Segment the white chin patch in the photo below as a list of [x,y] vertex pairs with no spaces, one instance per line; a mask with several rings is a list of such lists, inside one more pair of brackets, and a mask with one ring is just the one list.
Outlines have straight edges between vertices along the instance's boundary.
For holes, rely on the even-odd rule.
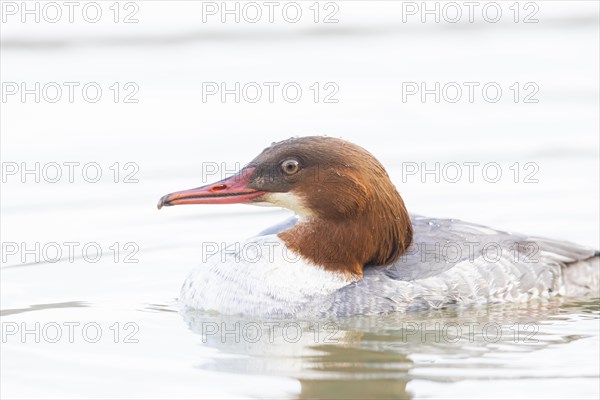
[[289,192],[285,193],[268,193],[262,196],[265,201],[262,202],[252,203],[251,204],[262,206],[271,206],[282,207],[294,211],[298,215],[302,217],[308,217],[314,214],[312,212],[308,207],[306,207],[302,198],[292,193]]

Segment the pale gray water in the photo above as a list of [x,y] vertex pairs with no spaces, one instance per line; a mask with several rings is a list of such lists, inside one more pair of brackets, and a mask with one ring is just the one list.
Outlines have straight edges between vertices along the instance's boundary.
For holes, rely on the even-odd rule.
[[[412,213],[459,218],[497,228],[557,238],[599,247],[598,76],[598,5],[594,2],[538,2],[540,24],[403,24],[392,2],[377,2],[367,9],[360,2],[340,3],[339,25],[290,25],[199,24],[198,3],[140,2],[139,24],[2,24],[2,82],[98,82],[106,92],[98,103],[60,101],[56,103],[9,100],[1,104],[1,154],[4,169],[10,163],[97,163],[103,173],[99,183],[88,183],[77,169],[73,184],[65,177],[57,183],[35,182],[31,176],[7,175],[1,193],[3,245],[40,246],[39,261],[3,246],[0,319],[2,323],[1,390],[2,398],[167,398],[230,397],[599,398],[599,298],[573,299],[330,321],[281,321],[272,336],[267,321],[250,321],[202,313],[180,315],[175,300],[187,272],[202,262],[202,244],[240,241],[289,216],[287,212],[243,206],[176,207],[158,212],[154,205],[163,194],[220,179],[220,175],[202,176],[203,168],[224,165],[229,173],[272,142],[293,135],[324,134],[343,137],[369,149],[387,168]],[[202,82],[295,81],[307,91],[313,82],[336,82],[340,88],[337,104],[314,103],[308,94],[298,103],[275,102],[239,103],[201,102]],[[498,82],[507,93],[499,103],[402,103],[402,81],[452,82]],[[498,162],[504,175],[494,184],[477,175],[472,184],[466,178],[457,183],[406,174],[409,166],[438,163]],[[113,103],[109,87],[115,82],[135,82],[139,87],[138,104]],[[513,103],[509,86],[516,82],[537,82],[539,104]],[[524,182],[525,163],[535,163],[537,184]],[[66,242],[76,242],[73,260],[69,260]],[[512,167],[518,161],[521,174],[515,183]],[[104,250],[96,263],[91,258],[97,246]],[[54,262],[55,242],[64,253]],[[129,172],[139,182],[123,183]],[[85,258],[80,251],[86,244],[91,249]],[[115,161],[120,174],[114,184]]]

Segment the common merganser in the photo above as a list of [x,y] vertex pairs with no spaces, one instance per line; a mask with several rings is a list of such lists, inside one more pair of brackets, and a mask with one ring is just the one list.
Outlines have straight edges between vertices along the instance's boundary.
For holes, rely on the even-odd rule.
[[403,201],[381,163],[366,150],[342,139],[315,136],[289,139],[272,144],[234,176],[212,184],[163,196],[157,207],[185,204],[227,204],[238,203],[284,207],[295,212],[296,216],[275,226],[244,242],[228,247],[195,269],[183,284],[179,301],[188,308],[264,317],[317,317],[398,312],[460,304],[518,301],[562,295],[579,295],[597,291],[599,287],[600,253],[591,248],[553,240],[503,232],[454,219],[434,219],[408,214]]

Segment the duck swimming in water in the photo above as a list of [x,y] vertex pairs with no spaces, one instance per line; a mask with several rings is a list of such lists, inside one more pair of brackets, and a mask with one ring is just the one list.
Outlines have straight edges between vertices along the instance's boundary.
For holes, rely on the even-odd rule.
[[600,253],[593,249],[571,243],[504,232],[454,219],[434,219],[409,214],[400,195],[383,167],[375,157],[359,146],[337,138],[315,136],[294,138],[272,144],[234,176],[212,184],[163,196],[157,207],[187,204],[227,204],[240,203],[283,207],[295,212],[296,216],[275,226],[244,242],[235,244],[214,255],[203,265],[198,266],[185,281],[180,294],[180,302],[187,308],[264,317],[320,317],[399,312],[461,304],[481,304],[547,298],[557,295],[574,296],[598,292],[600,277]]

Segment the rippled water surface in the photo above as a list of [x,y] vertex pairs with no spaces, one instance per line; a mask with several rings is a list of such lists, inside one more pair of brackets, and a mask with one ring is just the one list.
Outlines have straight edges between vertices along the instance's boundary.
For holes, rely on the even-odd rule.
[[[140,305],[138,309],[81,302],[41,304],[28,308],[2,310],[2,320],[16,323],[21,332],[8,336],[3,346],[3,380],[9,384],[3,389],[8,397],[23,393],[44,397],[47,390],[69,397],[77,397],[83,393],[97,397],[127,395],[145,397],[234,397],[365,398],[471,398],[498,398],[526,396],[537,398],[594,398],[598,395],[599,319],[600,306],[599,299],[559,299],[525,304],[449,309],[403,315],[376,316],[324,321],[260,320],[226,317],[197,312],[179,313],[173,303]],[[35,336],[35,323],[41,323],[39,340]],[[64,374],[73,377],[65,383]],[[30,332],[20,337],[26,327]]]

